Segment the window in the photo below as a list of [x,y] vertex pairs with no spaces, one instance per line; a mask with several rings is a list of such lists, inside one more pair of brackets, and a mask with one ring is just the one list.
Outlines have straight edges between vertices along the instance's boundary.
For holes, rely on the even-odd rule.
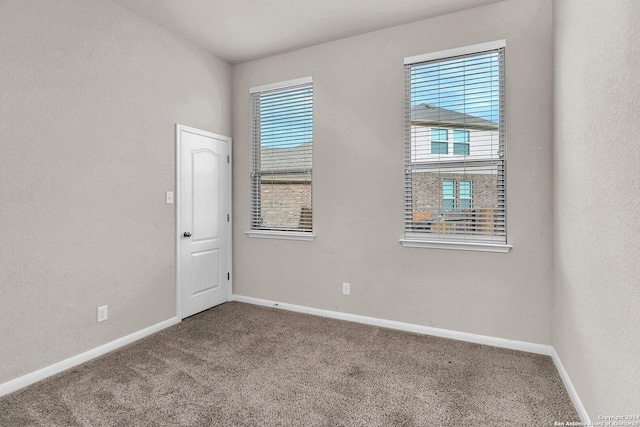
[[448,129],[431,128],[431,154],[448,154]]
[[455,207],[455,180],[442,180],[442,211],[453,211]]
[[312,182],[313,125],[313,88],[311,78],[306,78],[274,85],[269,85],[251,89],[251,231],[247,233],[253,237],[277,237],[309,240],[313,239]]
[[[401,241],[404,246],[467,249],[506,252],[510,249],[506,239],[505,113],[504,78],[504,41],[499,41],[405,59],[405,235]],[[448,149],[449,131],[452,136],[452,150]]]
[[447,179],[442,179],[442,212],[448,212],[458,210],[466,210],[471,209],[471,203],[472,199],[471,190],[472,181],[466,180],[461,180],[459,181]]
[[466,130],[458,130],[454,130],[453,147],[453,155],[470,155],[470,145],[469,143],[470,131]]
[[459,183],[459,193],[458,210],[467,210],[472,209],[472,181],[466,180],[460,180]]

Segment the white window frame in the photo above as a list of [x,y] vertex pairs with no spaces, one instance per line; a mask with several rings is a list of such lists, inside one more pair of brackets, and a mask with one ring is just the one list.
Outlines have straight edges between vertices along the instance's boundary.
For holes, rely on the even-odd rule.
[[[311,229],[295,230],[262,230],[253,228],[254,220],[252,210],[250,222],[252,229],[246,232],[249,237],[256,238],[307,241],[312,241],[316,238],[313,228],[313,218]],[[313,78],[311,76],[302,78],[264,85],[253,87],[249,89],[252,96],[257,93],[272,91],[290,88],[296,86],[313,84]],[[256,167],[254,163],[256,155],[256,144],[260,144],[260,141],[255,141],[255,128],[250,137],[251,155],[251,173],[253,174]],[[254,177],[252,177],[251,188],[252,199],[254,196],[255,188]],[[311,191],[313,195],[313,179],[312,166],[311,171]],[[254,116],[252,118],[252,127],[256,125]],[[254,105],[252,101],[251,107],[253,112]],[[313,211],[313,197],[312,199],[312,213]]]
[[[428,233],[412,233],[405,228],[405,236],[399,240],[404,247],[419,248],[428,248],[505,253],[509,252],[513,246],[507,242],[506,231],[506,218],[505,220],[505,235],[504,242],[467,242],[463,240],[448,239],[444,240],[430,239]],[[443,59],[501,49],[506,47],[506,40],[499,40],[491,42],[478,44],[441,51],[404,58],[404,66],[435,60]],[[502,128],[500,136],[503,149],[501,155],[506,156],[504,148],[506,146],[505,139],[506,130],[503,119],[500,124]],[[405,87],[405,110],[411,111],[410,87]],[[411,147],[407,147],[405,142],[405,162],[410,161],[411,157]],[[405,136],[410,130],[411,124],[405,121]],[[506,182],[506,166],[504,166],[503,173]],[[405,176],[409,173],[405,168]],[[506,187],[505,189],[505,205],[506,203]],[[504,211],[506,217],[506,205]]]

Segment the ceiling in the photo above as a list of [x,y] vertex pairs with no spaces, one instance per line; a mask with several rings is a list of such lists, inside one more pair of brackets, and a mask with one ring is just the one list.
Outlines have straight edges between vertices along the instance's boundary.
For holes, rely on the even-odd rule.
[[393,26],[412,22],[447,13],[498,2],[504,0],[111,0],[124,7],[231,63],[238,63]]

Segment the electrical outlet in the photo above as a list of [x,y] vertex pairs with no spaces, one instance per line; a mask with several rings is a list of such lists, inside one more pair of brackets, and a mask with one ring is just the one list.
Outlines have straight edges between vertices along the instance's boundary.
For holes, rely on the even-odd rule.
[[343,295],[350,295],[350,283],[343,283],[342,286],[342,291]]
[[104,306],[98,307],[97,312],[97,321],[99,322],[106,321],[108,318],[108,306],[106,305]]

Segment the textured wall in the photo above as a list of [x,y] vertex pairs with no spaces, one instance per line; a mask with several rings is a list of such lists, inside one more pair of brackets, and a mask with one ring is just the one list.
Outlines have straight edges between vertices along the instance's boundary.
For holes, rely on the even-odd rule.
[[[175,122],[225,134],[230,134],[230,66],[111,2],[86,0],[0,0],[0,362],[0,383],[30,372],[175,316],[175,276],[174,205],[164,204],[164,192],[175,188]],[[96,324],[96,307],[109,304],[109,321]]]
[[[512,0],[233,66],[234,200],[234,290],[236,294],[461,331],[547,344],[551,341],[552,256],[551,251],[551,143],[552,129],[551,0]],[[398,242],[403,234],[403,57],[500,39],[506,39],[509,216],[508,237],[514,248],[509,254],[502,254],[405,248]],[[313,219],[317,238],[312,242],[254,239],[243,234],[249,229],[249,87],[313,75],[314,87],[314,148]],[[341,296],[341,282],[351,282],[351,296]]]
[[554,153],[554,210],[555,284],[553,323],[553,343],[592,421],[598,421],[598,415],[640,414],[640,244],[640,201],[640,140],[640,9],[637,0],[606,2],[595,0],[559,0],[554,3],[555,148]]

